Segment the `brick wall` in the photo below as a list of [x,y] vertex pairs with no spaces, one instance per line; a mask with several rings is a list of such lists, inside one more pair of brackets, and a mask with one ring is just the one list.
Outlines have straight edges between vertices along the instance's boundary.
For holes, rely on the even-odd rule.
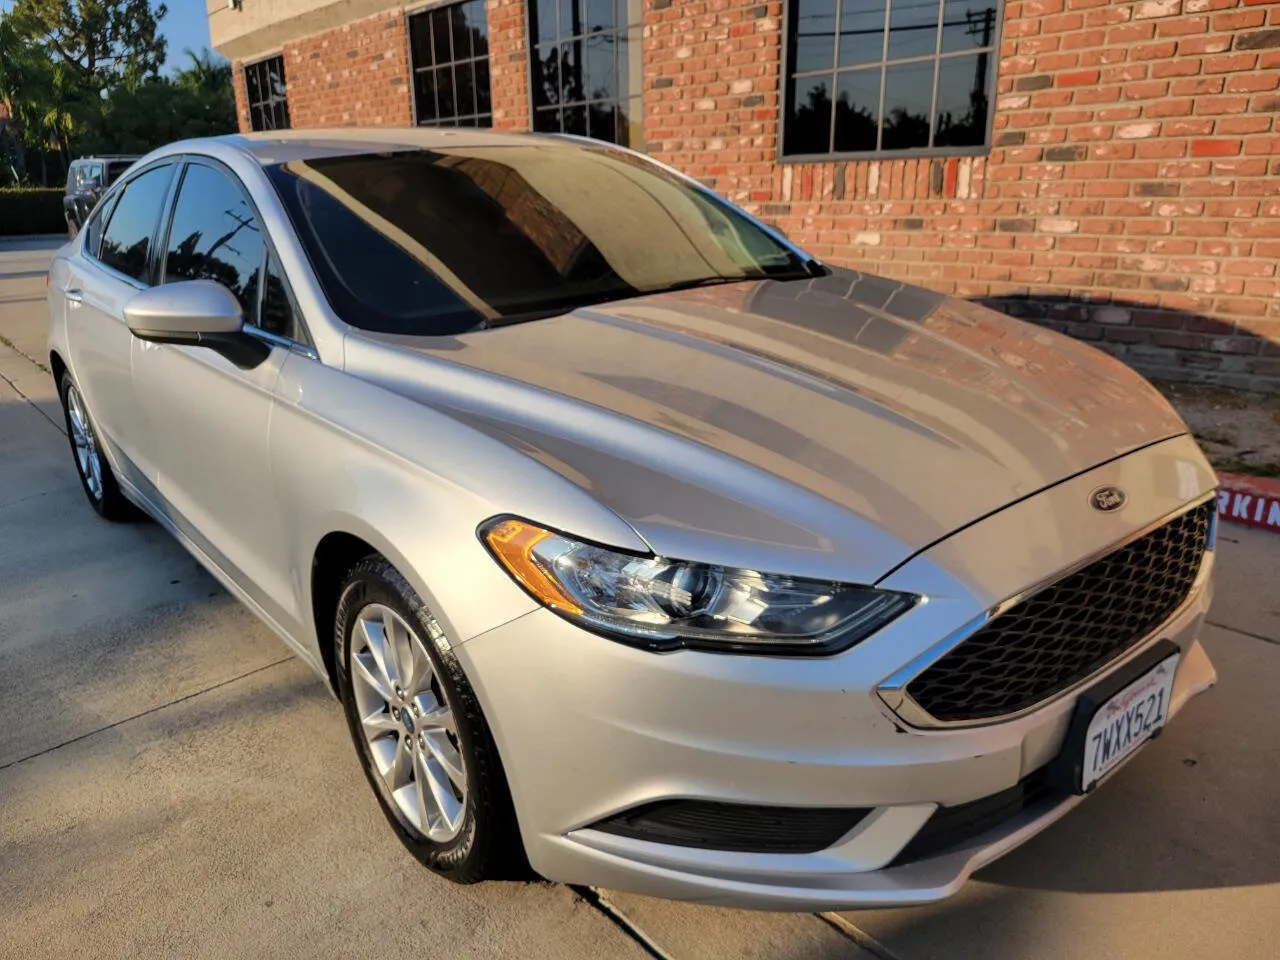
[[[644,0],[644,135],[649,152],[710,184],[832,263],[851,265],[985,302],[1090,340],[1153,375],[1280,390],[1280,52],[1280,0],[1010,0],[1006,1],[991,154],[978,158],[778,164],[783,0]],[[396,10],[284,46],[294,126],[412,123],[404,13]],[[523,0],[488,0],[495,127],[520,130],[528,126],[528,53]],[[237,102],[244,127],[243,85],[237,68]]]
[[237,61],[233,66],[232,78],[236,109],[237,122],[241,131],[249,131],[250,127],[243,64]]
[[283,46],[291,125],[298,127],[349,126],[406,126],[413,122],[409,81],[407,26],[402,12],[396,11],[371,17]]
[[524,130],[530,127],[529,104],[529,57],[525,26],[525,0],[487,0],[486,11],[489,27],[491,87],[495,128],[505,130]]
[[650,150],[743,204],[826,260],[865,268],[1002,307],[1092,341],[1155,375],[1280,389],[1280,129],[1280,6],[1270,0],[1012,0],[1006,4],[995,119],[995,144],[989,157],[868,162],[776,164],[782,6],[777,2],[651,0],[646,22],[646,133]]

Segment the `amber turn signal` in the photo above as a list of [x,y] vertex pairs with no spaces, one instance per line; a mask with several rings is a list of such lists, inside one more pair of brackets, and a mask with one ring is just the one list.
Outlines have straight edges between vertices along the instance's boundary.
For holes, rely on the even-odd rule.
[[515,519],[505,519],[490,527],[484,534],[486,542],[493,554],[513,577],[538,600],[549,607],[573,614],[582,614],[582,608],[565,594],[557,582],[544,571],[534,555],[535,548],[542,542],[555,536],[549,531]]

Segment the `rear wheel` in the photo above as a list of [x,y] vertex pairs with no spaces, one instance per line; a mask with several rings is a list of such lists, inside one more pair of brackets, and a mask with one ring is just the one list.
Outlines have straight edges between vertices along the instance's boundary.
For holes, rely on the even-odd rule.
[[96,512],[107,520],[120,522],[132,519],[137,515],[134,509],[121,492],[109,465],[102,454],[99,440],[83,399],[69,372],[63,372],[60,388],[66,426],[75,465],[86,496]]
[[335,625],[339,688],[350,731],[365,773],[385,815],[403,844],[427,867],[456,882],[467,883],[523,872],[523,851],[506,782],[495,745],[473,691],[432,615],[406,580],[384,558],[371,557],[358,563],[348,574],[340,596]]

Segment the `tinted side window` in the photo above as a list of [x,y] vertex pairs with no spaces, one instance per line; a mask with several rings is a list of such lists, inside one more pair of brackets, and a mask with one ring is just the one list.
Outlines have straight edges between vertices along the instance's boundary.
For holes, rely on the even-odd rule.
[[98,257],[103,263],[137,280],[148,282],[148,259],[152,240],[169,185],[172,167],[168,165],[149,170],[126,184],[115,205],[103,235]]
[[282,272],[278,263],[273,255],[269,255],[267,259],[265,279],[265,288],[262,303],[260,325],[265,331],[300,342],[305,339],[295,320],[295,314],[291,299],[282,278]]
[[85,227],[84,252],[96,258],[99,254],[99,245],[102,233],[102,226],[109,218],[116,202],[120,196],[119,191],[109,196],[102,204],[96,214]]
[[239,187],[223,174],[207,166],[192,163],[187,169],[179,190],[170,231],[164,270],[164,282],[198,279],[212,279],[227,287],[240,301],[246,320],[256,324],[259,283],[264,245],[258,221]]

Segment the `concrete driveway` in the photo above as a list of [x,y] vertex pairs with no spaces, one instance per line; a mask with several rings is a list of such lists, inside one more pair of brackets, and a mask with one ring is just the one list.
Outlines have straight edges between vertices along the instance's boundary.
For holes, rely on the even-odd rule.
[[971,958],[1275,958],[1280,930],[1280,538],[1224,527],[1218,594],[1205,642],[1220,671],[1220,688],[1192,704],[1173,726],[1092,799],[1042,836],[979,874],[956,898],[938,907],[817,916],[745,913],[544,884],[449,885],[423,870],[397,846],[361,776],[338,708],[318,680],[153,524],[106,525],[83,502],[44,358],[44,272],[54,243],[0,241],[0,673],[0,956],[373,957],[443,953],[452,957],[573,958],[653,957],[788,960]]

